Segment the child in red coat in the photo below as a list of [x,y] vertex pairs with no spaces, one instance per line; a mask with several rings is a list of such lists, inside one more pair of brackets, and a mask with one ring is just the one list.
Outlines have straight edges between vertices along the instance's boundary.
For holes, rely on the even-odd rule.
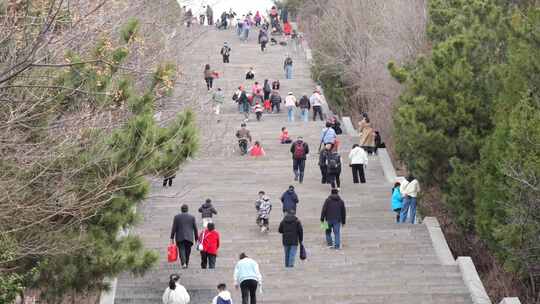
[[254,145],[251,147],[249,151],[251,156],[257,157],[264,156],[265,156],[265,152],[261,145],[260,146],[260,142],[256,141]]
[[220,237],[219,233],[215,229],[215,223],[208,223],[207,228],[200,234],[199,239],[202,245],[201,256],[201,268],[204,269],[208,268],[213,269],[215,268],[217,254],[220,244]]

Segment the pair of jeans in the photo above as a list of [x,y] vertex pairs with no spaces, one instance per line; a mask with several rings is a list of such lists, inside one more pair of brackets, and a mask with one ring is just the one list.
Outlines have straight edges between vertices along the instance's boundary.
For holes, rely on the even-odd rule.
[[242,40],[244,41],[248,41],[249,35],[249,29],[243,29],[242,36]]
[[406,196],[403,199],[403,206],[401,210],[400,217],[400,223],[405,223],[407,220],[409,212],[410,212],[410,223],[413,224],[415,223],[416,211],[416,207],[417,201],[416,197]]
[[249,114],[250,108],[250,106],[248,102],[243,102],[241,105],[241,112]]
[[294,111],[294,107],[293,106],[289,106],[288,108],[287,106],[288,114],[288,121],[290,122],[294,122],[295,118],[294,115],[295,117],[294,113],[295,115]]
[[295,176],[295,180],[299,180],[300,183],[304,182],[303,181],[304,176],[305,164],[306,160],[304,159],[293,159],[293,171]]
[[223,55],[223,63],[229,63],[229,55]]
[[242,297],[242,304],[256,304],[256,293],[258,285],[258,280],[248,279],[243,281],[240,284],[241,293]]
[[360,183],[364,183],[366,182],[365,178],[364,169],[364,165],[362,164],[352,164],[351,167],[352,169],[353,183],[359,183],[359,179],[360,179]]
[[301,111],[301,115],[302,119],[304,122],[308,122],[309,120],[309,109],[306,108],[302,108]]
[[286,79],[292,79],[292,75],[293,67],[292,65],[286,65],[285,68],[285,73]]
[[201,267],[202,269],[206,269],[207,267],[210,269],[215,269],[216,259],[217,256],[212,254],[206,253],[208,252],[201,251]]
[[272,112],[276,113],[280,113],[280,103],[272,103]]
[[319,116],[321,121],[323,121],[322,107],[320,106],[313,106],[313,120],[316,121],[317,113]]
[[284,245],[285,263],[285,267],[294,267],[294,263],[298,246],[299,245]]
[[[326,241],[328,246],[334,246],[334,248],[339,249],[340,247],[340,233],[341,223],[339,222],[328,222],[329,230],[328,228],[325,232],[326,236]],[[334,240],[332,240],[332,231],[334,235]]]
[[331,184],[331,187],[334,188],[340,188],[340,172],[336,172],[338,173],[328,173],[326,179],[327,183]]
[[182,265],[184,265],[188,266],[191,252],[191,248],[193,245],[193,243],[189,241],[185,240],[178,242],[176,242],[180,257],[180,261]]

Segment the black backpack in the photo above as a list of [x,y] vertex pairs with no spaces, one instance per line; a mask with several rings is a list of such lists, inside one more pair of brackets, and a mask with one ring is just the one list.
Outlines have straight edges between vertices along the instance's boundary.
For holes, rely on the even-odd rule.
[[339,168],[339,163],[338,156],[332,153],[327,156],[326,164],[328,169],[330,169],[335,170]]

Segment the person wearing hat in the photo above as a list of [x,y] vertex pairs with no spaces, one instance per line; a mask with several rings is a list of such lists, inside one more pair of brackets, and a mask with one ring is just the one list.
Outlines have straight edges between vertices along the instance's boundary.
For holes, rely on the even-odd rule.
[[188,304],[190,301],[190,297],[185,287],[178,283],[180,276],[177,274],[171,274],[170,277],[169,285],[166,289],[162,297],[162,304]]
[[313,110],[313,121],[315,121],[318,115],[321,121],[323,121],[322,105],[325,103],[324,98],[320,93],[321,92],[317,89],[313,91],[313,93],[310,98],[310,105],[312,106]]
[[286,79],[292,79],[293,65],[293,61],[289,54],[287,54],[287,56],[284,62],[284,68]]
[[224,42],[224,44],[220,52],[223,58],[223,63],[229,63],[229,58],[231,50],[227,42]]
[[283,193],[281,197],[282,207],[283,212],[285,215],[288,211],[292,210],[296,212],[297,205],[299,201],[297,194],[295,193],[295,189],[293,185],[290,185],[288,189]]
[[294,262],[299,243],[300,245],[303,241],[303,229],[302,225],[300,221],[295,215],[295,210],[289,210],[281,222],[278,229],[279,233],[282,234],[282,243],[284,248],[285,258],[285,268],[294,267]]
[[292,92],[289,92],[286,98],[285,99],[285,105],[287,109],[288,113],[288,121],[290,122],[294,122],[295,118],[295,112],[297,101],[296,97],[294,96]]

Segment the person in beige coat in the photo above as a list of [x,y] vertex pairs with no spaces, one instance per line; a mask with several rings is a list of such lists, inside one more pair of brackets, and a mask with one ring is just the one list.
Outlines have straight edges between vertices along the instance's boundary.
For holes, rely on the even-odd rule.
[[360,142],[360,146],[370,154],[374,151],[375,145],[375,134],[374,130],[371,126],[369,118],[368,118],[366,114],[363,119],[359,122]]

